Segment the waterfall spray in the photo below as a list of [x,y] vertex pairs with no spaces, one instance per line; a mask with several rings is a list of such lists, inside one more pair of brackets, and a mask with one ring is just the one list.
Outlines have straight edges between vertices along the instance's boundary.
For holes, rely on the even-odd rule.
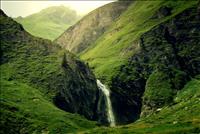
[[102,91],[106,98],[107,110],[107,118],[109,122],[111,127],[114,127],[115,125],[115,118],[113,113],[112,104],[110,98],[110,92],[106,87],[106,86],[102,84],[99,80],[97,80],[97,84],[99,89]]

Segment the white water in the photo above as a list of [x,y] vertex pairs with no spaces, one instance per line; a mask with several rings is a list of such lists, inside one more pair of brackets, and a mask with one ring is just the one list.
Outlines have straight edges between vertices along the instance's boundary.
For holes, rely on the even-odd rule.
[[109,122],[111,127],[114,127],[115,125],[115,118],[113,112],[112,106],[110,98],[110,93],[109,89],[107,89],[105,85],[103,85],[98,79],[97,82],[98,88],[102,91],[106,98],[107,106],[107,111],[108,109],[107,114],[107,118]]

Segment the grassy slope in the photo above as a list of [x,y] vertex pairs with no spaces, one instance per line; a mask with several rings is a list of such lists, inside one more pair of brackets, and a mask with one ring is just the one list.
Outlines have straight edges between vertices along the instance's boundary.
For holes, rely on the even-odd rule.
[[65,112],[61,110],[54,106],[52,102],[48,101],[48,99],[45,99],[45,95],[38,90],[28,85],[14,80],[10,81],[7,80],[11,71],[11,70],[4,68],[2,65],[0,69],[1,71],[1,78],[0,82],[1,88],[1,95],[0,93],[1,99],[1,128],[2,126],[1,132],[14,133],[18,133],[16,132],[23,133],[63,133],[76,132],[81,130],[85,130],[89,128],[93,128],[96,124],[94,122],[88,121],[84,118],[78,115]]
[[1,111],[0,109],[1,119],[0,125],[1,129],[0,133],[39,133],[66,133],[79,131],[94,127],[95,123],[87,120],[79,115],[73,114],[60,110],[53,104],[52,99],[59,90],[59,89],[63,88],[64,73],[61,67],[64,53],[66,53],[67,59],[73,71],[76,66],[75,60],[77,60],[73,55],[65,51],[60,50],[56,45],[49,41],[31,36],[24,31],[21,25],[18,24],[10,18],[5,16],[1,11],[0,13],[0,21],[1,31],[0,30],[1,45],[0,86],[0,96],[1,100],[0,103]]
[[[96,75],[98,77],[104,78],[108,84],[113,75],[117,74],[118,69],[121,65],[125,64],[129,56],[131,55],[139,49],[138,44],[138,39],[141,35],[162,22],[168,20],[179,13],[197,3],[197,1],[190,1],[192,2],[184,1],[175,1],[177,2],[169,1],[137,1],[131,5],[128,10],[121,15],[120,19],[114,23],[106,33],[102,36],[87,50],[80,55],[81,58],[89,62],[90,66],[93,67]],[[173,7],[172,15],[158,19],[151,19],[151,18],[159,8],[166,5],[172,7]]]
[[[74,11],[63,6],[58,6],[60,7],[52,7],[45,9],[38,13],[28,16],[24,18],[16,18],[16,20],[19,24],[20,22],[26,30],[27,31],[33,35],[36,36],[48,39],[53,40],[59,36],[61,34],[70,26],[75,23],[78,19],[79,18]],[[64,20],[65,18],[63,17],[66,17],[66,19],[70,19],[70,21]],[[53,10],[55,11],[52,11]],[[73,17],[70,17],[71,16]]]
[[[56,38],[70,26],[71,25],[65,24],[56,24],[52,22],[47,20],[47,21],[42,20],[45,22],[36,21],[35,18],[33,22],[32,19],[28,19],[30,18],[20,21],[17,21],[22,24],[25,29],[30,33],[35,36],[44,38],[48,39],[53,40]],[[34,28],[33,27],[33,23],[35,23]]]
[[24,31],[19,29],[20,25],[8,17],[0,17],[2,27],[0,32],[2,36],[1,45],[1,51],[3,55],[1,60],[6,60],[4,61],[10,63],[3,65],[3,70],[7,68],[11,68],[10,79],[17,79],[24,83],[28,83],[32,86],[36,86],[37,89],[41,89],[51,98],[55,95],[58,90],[63,86],[63,71],[61,65],[63,58],[64,53],[66,53],[69,61],[70,61],[70,65],[73,70],[75,65],[73,60],[77,59],[71,54],[59,48],[58,45],[52,43],[51,41],[38,38],[31,36]]
[[153,114],[148,117],[144,118],[142,118],[136,122],[128,125],[116,127],[116,128],[97,128],[82,133],[92,133],[96,132],[103,133],[113,133],[117,134],[136,133],[152,133],[161,134],[166,133],[173,134],[192,133],[196,133],[200,132],[200,112],[199,114],[200,108],[200,76],[199,76],[187,83],[184,88],[180,91],[174,99],[174,104],[171,106],[165,107]]

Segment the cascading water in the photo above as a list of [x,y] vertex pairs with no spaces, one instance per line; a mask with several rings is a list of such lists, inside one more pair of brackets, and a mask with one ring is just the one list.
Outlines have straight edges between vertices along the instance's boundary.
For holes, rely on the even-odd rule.
[[102,84],[98,79],[97,82],[98,88],[102,91],[106,98],[107,106],[107,118],[109,122],[111,127],[114,127],[115,125],[115,118],[113,112],[112,106],[110,98],[110,92],[106,87],[106,86]]

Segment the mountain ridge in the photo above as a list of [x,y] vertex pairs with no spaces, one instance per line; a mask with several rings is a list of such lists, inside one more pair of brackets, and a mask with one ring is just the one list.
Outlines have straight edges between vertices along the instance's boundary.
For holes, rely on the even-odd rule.
[[68,8],[70,7],[60,6],[54,6],[46,8],[37,13],[24,17],[20,17],[14,18],[17,22],[23,25],[27,31],[36,36],[48,39],[53,40],[59,36],[62,32],[81,18],[82,17],[78,15],[75,10]]
[[53,41],[59,44],[64,48],[72,52],[77,54],[81,52],[90,46],[97,38],[103,34],[113,21],[114,21],[119,17],[122,12],[126,10],[130,3],[131,2],[114,2],[107,4],[91,12],[74,25],[70,27],[56,39]]

